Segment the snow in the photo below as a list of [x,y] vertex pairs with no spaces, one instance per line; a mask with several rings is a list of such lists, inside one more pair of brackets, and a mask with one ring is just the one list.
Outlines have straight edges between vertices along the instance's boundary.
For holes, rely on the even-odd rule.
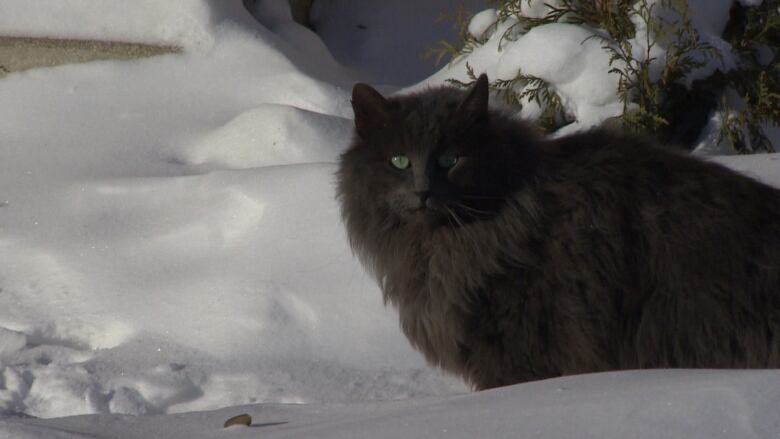
[[290,105],[274,104],[262,104],[256,108],[240,114],[229,122],[183,148],[175,157],[185,163],[239,169],[312,162],[335,162],[343,145],[339,142],[322,144],[322,139],[347,139],[351,135],[352,125],[351,119],[304,110]]
[[[687,75],[683,82],[688,88],[696,80],[708,77],[716,70],[726,72],[736,66],[736,59],[729,44],[720,37],[728,21],[732,0],[688,0],[688,9],[692,26],[697,31],[701,44],[708,44],[718,51],[721,57],[708,57],[696,51],[690,54],[695,60],[705,64]],[[669,38],[655,38],[651,30],[651,40],[656,40],[656,45],[648,52],[646,41],[648,30],[646,24],[636,15],[632,19],[636,28],[637,34],[630,42],[634,50],[633,54],[636,59],[644,60],[648,57],[654,58],[650,65],[651,79],[658,79],[666,63],[666,54],[674,40]],[[680,21],[679,14],[671,11],[659,0],[647,1],[653,8],[652,16],[672,25]]]
[[692,152],[693,154],[705,156],[722,155],[728,155],[735,154],[734,150],[731,146],[729,141],[722,137],[723,116],[718,113],[713,113],[701,133]]
[[477,13],[473,16],[469,22],[467,29],[468,33],[473,37],[477,39],[482,39],[485,33],[498,19],[497,10],[490,8]]
[[[780,428],[775,408],[780,392],[778,371],[676,371],[634,371],[559,378],[464,395],[425,398],[413,400],[342,404],[268,404],[233,407],[214,411],[162,416],[131,417],[115,415],[101,415],[48,420],[8,420],[0,425],[0,432],[19,437],[50,437],[85,438],[89,437],[138,438],[159,437],[214,438],[218,437],[245,438],[396,438],[400,437],[457,438],[489,437],[498,439],[524,437],[599,439],[682,437],[693,439],[753,439],[775,437]],[[243,412],[253,417],[251,426],[221,427],[225,420]]]
[[623,107],[616,94],[619,76],[609,72],[609,55],[602,47],[601,41],[595,37],[593,33],[579,26],[568,24],[554,23],[533,28],[516,42],[506,49],[497,64],[496,78],[508,80],[517,76],[519,72],[541,78],[551,84],[559,94],[568,114],[574,116],[576,122],[567,127],[567,131],[586,128],[596,125],[607,118],[617,116],[622,113]]
[[[43,417],[110,412],[135,414],[180,412],[256,401],[293,402],[387,399],[465,390],[462,384],[426,367],[399,332],[395,314],[383,307],[378,289],[354,259],[346,243],[333,194],[334,162],[350,137],[349,85],[353,82],[324,49],[314,57],[285,40],[261,26],[246,27],[250,14],[239,7],[242,15],[210,25],[213,48],[135,61],[107,61],[15,73],[0,81],[1,116],[0,181],[4,203],[0,211],[0,277],[1,409]],[[201,8],[227,9],[226,2],[201,2]],[[296,25],[279,21],[274,27],[293,29]]]
[[[519,72],[543,79],[560,95],[566,113],[575,117],[575,121],[558,131],[558,135],[591,127],[622,113],[623,107],[616,94],[618,75],[609,72],[609,54],[602,49],[600,40],[590,31],[576,25],[557,23],[537,26],[513,41],[502,38],[504,33],[516,23],[512,18],[498,23],[496,29],[483,45],[477,47],[468,55],[459,58],[430,77],[425,81],[407,88],[403,91],[419,90],[426,87],[444,84],[449,77],[468,82],[465,65],[467,64],[474,69],[475,74],[486,73],[492,82],[497,79],[513,79]],[[541,108],[533,101],[525,100],[519,116],[528,119],[536,119],[541,113]]]
[[[618,75],[609,72],[609,54],[603,50],[601,41],[591,32],[581,27],[569,24],[555,23],[535,27],[514,41],[503,38],[505,32],[516,23],[513,18],[497,23],[496,29],[484,43],[465,56],[459,58],[430,77],[425,81],[406,88],[402,91],[412,91],[443,84],[449,77],[466,82],[470,80],[466,74],[466,63],[473,69],[475,74],[486,73],[492,82],[497,79],[511,80],[521,73],[540,78],[550,84],[560,97],[566,113],[574,117],[575,121],[558,131],[558,135],[591,127],[622,113],[623,107],[616,94]],[[542,111],[537,102],[526,99],[523,103],[523,109],[517,113],[521,118],[536,119]]]
[[562,2],[561,0],[526,0],[519,3],[520,9],[523,16],[531,18],[541,18],[546,16],[550,11],[550,7],[560,7]]
[[[764,437],[779,430],[773,408],[780,395],[775,371],[641,371],[568,377],[472,394],[458,379],[429,368],[401,334],[394,311],[383,306],[380,292],[348,249],[333,192],[335,162],[351,137],[350,90],[355,80],[377,79],[386,91],[426,88],[452,76],[465,80],[464,59],[435,73],[408,54],[447,33],[440,28],[417,31],[421,23],[445,8],[445,2],[426,3],[420,15],[410,13],[421,2],[340,2],[314,12],[316,33],[292,22],[283,1],[193,0],[105,3],[98,0],[61,0],[37,3],[9,0],[0,4],[0,34],[135,41],[181,46],[185,52],[133,61],[104,61],[19,72],[0,78],[0,264],[0,437],[26,438],[137,437],[475,437]],[[605,56],[584,30],[565,24],[541,26],[498,51],[499,37],[511,22],[504,22],[467,61],[495,79],[521,71],[547,78],[563,93],[567,107],[583,126],[614,111],[613,78],[605,74]],[[715,159],[780,187],[780,158],[772,155]],[[253,415],[253,427],[221,428],[227,418],[245,412]],[[391,19],[382,15],[394,3],[401,10]]]

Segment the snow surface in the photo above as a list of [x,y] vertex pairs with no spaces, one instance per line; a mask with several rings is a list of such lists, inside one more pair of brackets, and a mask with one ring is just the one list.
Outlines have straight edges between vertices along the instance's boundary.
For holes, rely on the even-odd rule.
[[[477,437],[500,438],[644,439],[669,438],[704,439],[765,439],[778,436],[780,421],[775,413],[780,396],[780,371],[706,371],[677,370],[609,373],[567,377],[463,395],[396,401],[342,404],[279,405],[267,404],[227,408],[215,411],[162,416],[131,417],[114,415],[103,415],[46,420],[8,420],[0,424],[0,432],[16,438],[60,437],[65,438],[109,437],[114,438],[308,438],[329,439],[358,438],[427,438],[472,439]],[[253,423],[249,426],[221,427],[226,419],[242,413],[250,414]]]
[[[780,432],[774,412],[780,396],[776,371],[642,371],[565,378],[470,394],[460,381],[428,368],[400,333],[394,311],[383,308],[380,292],[348,250],[333,194],[335,161],[350,139],[350,88],[356,79],[382,73],[388,86],[407,84],[401,55],[386,53],[394,68],[382,72],[381,50],[389,50],[398,34],[385,32],[395,24],[370,15],[390,2],[363,2],[353,10],[335,1],[333,15],[318,11],[323,37],[292,22],[282,0],[265,0],[243,6],[240,0],[199,0],[116,4],[112,9],[99,0],[61,0],[44,4],[13,0],[0,4],[0,33],[22,31],[29,35],[162,42],[186,48],[184,53],[132,61],[105,61],[13,73],[0,80],[0,305],[0,438],[99,437],[503,437],[767,437]],[[472,54],[471,62],[495,78],[499,67],[555,75],[563,87],[585,75],[596,81],[602,64],[593,53],[580,60],[577,72],[545,64],[534,47],[506,48],[506,61],[495,53],[500,25],[484,47]],[[780,163],[776,155],[721,158],[716,160],[780,187]],[[580,52],[577,30],[556,27],[535,30],[539,45]],[[569,88],[571,108],[609,106],[609,94],[588,81],[580,82],[590,92]],[[351,32],[353,23],[366,23],[365,40],[345,42],[338,39],[339,22]],[[243,412],[253,414],[253,427],[222,429],[223,420]],[[435,86],[456,69],[443,69],[415,87]],[[398,33],[411,33],[418,18],[409,13],[410,22],[397,23]],[[336,61],[323,40],[338,57],[364,43],[366,50]],[[398,2],[408,14],[414,2]],[[561,55],[543,54],[553,62]]]
[[570,24],[554,23],[533,28],[516,42],[507,48],[497,64],[496,79],[513,79],[519,72],[541,78],[554,85],[561,97],[562,103],[575,119],[574,123],[567,126],[565,131],[561,133],[597,125],[607,118],[617,116],[622,113],[623,107],[617,97],[618,76],[609,72],[609,54],[601,47],[602,43],[597,38],[591,38],[594,34],[582,27]]
[[[485,72],[492,82],[497,79],[513,79],[520,73],[539,77],[552,85],[561,98],[563,106],[576,120],[560,130],[559,135],[593,126],[622,113],[623,107],[616,93],[618,78],[616,74],[609,73],[609,55],[602,47],[601,41],[593,37],[594,33],[582,27],[569,24],[557,23],[538,26],[515,39],[504,38],[505,32],[517,23],[514,19],[497,22],[496,28],[487,40],[468,54],[458,58],[422,83],[407,87],[405,91],[420,90],[426,86],[444,84],[447,79],[453,78],[467,82],[471,80],[467,77],[466,63],[478,74]],[[528,119],[536,119],[543,111],[535,101],[525,100],[517,116]]]
[[[688,0],[690,19],[693,26],[697,32],[701,43],[708,44],[718,51],[722,56],[709,58],[695,51],[689,54],[695,60],[704,63],[701,67],[695,69],[684,78],[684,84],[689,87],[693,81],[710,76],[715,70],[728,71],[736,66],[736,58],[727,42],[720,37],[728,21],[732,0]],[[666,63],[666,54],[673,42],[671,38],[655,38],[653,33],[647,29],[647,25],[639,17],[634,16],[632,20],[636,29],[636,36],[630,40],[633,50],[633,57],[638,60],[652,59],[649,69],[651,80],[659,78]],[[663,6],[663,0],[652,0],[647,3],[653,6],[653,16],[661,22],[672,24],[679,22],[679,16]],[[654,47],[648,50],[647,44],[648,32],[650,32],[650,39],[655,41]]]
[[468,33],[473,37],[480,40],[488,29],[497,22],[498,18],[497,11],[491,8],[479,12],[473,16],[469,22],[467,29]]
[[[345,239],[333,195],[334,162],[350,137],[349,85],[353,82],[324,49],[314,57],[261,26],[246,27],[252,16],[239,6],[240,16],[211,25],[212,49],[135,61],[90,63],[16,73],[0,80],[0,130],[3,134],[0,167],[0,410],[46,417],[95,413],[170,413],[258,401],[295,402],[389,399],[465,390],[461,383],[430,370],[400,335],[395,314],[384,308],[377,288],[351,254]],[[228,7],[224,1],[199,3],[202,9]],[[314,35],[307,29],[279,20],[277,28],[297,26],[301,35]]]

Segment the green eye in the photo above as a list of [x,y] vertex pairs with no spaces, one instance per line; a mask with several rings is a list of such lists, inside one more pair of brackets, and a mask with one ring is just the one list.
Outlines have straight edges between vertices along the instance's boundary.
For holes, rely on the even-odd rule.
[[408,157],[404,155],[396,155],[391,158],[391,164],[398,169],[399,169],[403,170],[408,168],[410,164],[410,161]]
[[451,168],[457,164],[459,158],[457,156],[450,154],[446,154],[439,157],[437,161],[438,165],[442,168],[447,169]]

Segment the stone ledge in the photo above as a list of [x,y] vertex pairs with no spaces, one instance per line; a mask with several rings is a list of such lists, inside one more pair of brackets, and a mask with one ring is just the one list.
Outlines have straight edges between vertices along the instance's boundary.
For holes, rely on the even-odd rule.
[[15,71],[20,71],[40,67],[48,67],[72,63],[79,63],[98,60],[121,60],[142,58],[172,53],[179,53],[183,50],[179,47],[149,44],[107,41],[67,39],[0,36],[0,77]]

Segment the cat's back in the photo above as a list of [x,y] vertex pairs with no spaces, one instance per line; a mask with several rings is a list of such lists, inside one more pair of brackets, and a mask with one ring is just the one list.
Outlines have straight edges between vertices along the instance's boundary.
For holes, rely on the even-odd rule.
[[623,201],[635,204],[663,205],[682,214],[690,213],[693,218],[701,216],[701,209],[720,209],[722,214],[733,211],[742,215],[752,214],[780,215],[780,190],[755,180],[717,163],[676,150],[671,146],[661,146],[643,137],[604,129],[596,129],[560,138],[541,145],[541,166],[545,168],[543,172],[550,186],[564,186],[564,192],[578,193],[577,188],[605,195],[629,197]]
[[[613,321],[624,333],[626,346],[616,350],[620,367],[767,367],[780,361],[780,346],[775,342],[751,348],[746,340],[761,339],[765,333],[780,334],[780,325],[773,316],[780,315],[780,191],[718,164],[654,145],[640,137],[598,130],[552,141],[543,147],[542,154],[546,175],[537,191],[546,211],[547,260],[556,260],[556,266],[547,277],[565,285],[569,278],[590,282],[583,293],[583,303],[605,302],[604,309],[618,309],[624,321]],[[722,344],[736,347],[720,350],[711,348]]]
[[[680,252],[687,248],[702,258],[713,252],[720,256],[732,246],[739,257],[752,257],[746,253],[750,247],[761,247],[764,253],[773,253],[773,265],[780,265],[780,254],[767,249],[770,243],[780,247],[780,190],[729,169],[724,166],[657,145],[640,137],[603,130],[594,130],[553,141],[542,147],[542,165],[545,169],[538,193],[547,210],[549,219],[576,234],[583,230],[605,230],[604,239],[628,239],[647,247],[670,248]],[[754,242],[753,246],[744,246],[745,242]]]

